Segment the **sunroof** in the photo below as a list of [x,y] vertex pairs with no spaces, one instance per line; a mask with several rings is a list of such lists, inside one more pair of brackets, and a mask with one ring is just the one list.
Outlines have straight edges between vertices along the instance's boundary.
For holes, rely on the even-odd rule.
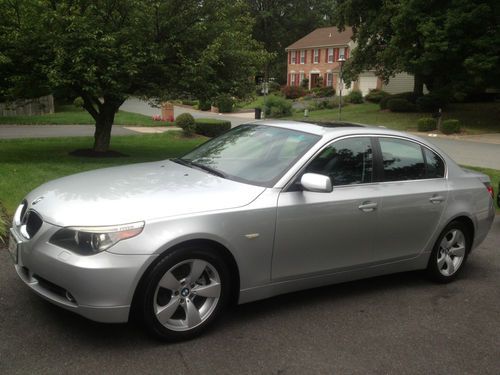
[[312,124],[320,126],[329,128],[344,127],[363,127],[363,125],[359,124],[346,122],[338,121],[330,121],[332,122],[324,121],[299,121],[302,122]]

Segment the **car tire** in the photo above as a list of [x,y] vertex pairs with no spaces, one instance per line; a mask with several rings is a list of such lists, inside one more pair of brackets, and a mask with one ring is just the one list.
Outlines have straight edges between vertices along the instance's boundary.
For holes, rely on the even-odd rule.
[[427,270],[428,276],[433,280],[440,283],[447,283],[455,280],[464,267],[471,247],[472,237],[469,230],[466,225],[459,221],[453,221],[445,227],[438,238],[435,244],[428,263]]
[[179,341],[191,339],[199,335],[213,324],[223,311],[230,296],[230,276],[229,269],[223,259],[214,250],[191,246],[176,249],[160,259],[149,271],[142,282],[142,286],[137,299],[135,309],[147,330],[157,338],[167,341]]

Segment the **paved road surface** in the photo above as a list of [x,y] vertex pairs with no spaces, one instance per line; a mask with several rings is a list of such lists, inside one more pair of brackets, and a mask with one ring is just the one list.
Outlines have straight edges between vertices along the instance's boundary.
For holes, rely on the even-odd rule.
[[177,374],[413,374],[498,374],[500,366],[500,216],[485,242],[471,256],[461,278],[450,284],[438,285],[429,282],[418,273],[399,274],[300,292],[236,307],[211,331],[201,338],[178,344],[162,344],[146,336],[134,325],[109,325],[94,323],[51,305],[36,296],[18,280],[6,250],[0,248],[0,374],[63,373],[116,374],[158,373]]
[[[0,125],[0,139],[29,138],[65,137],[93,136],[95,129],[94,125]],[[112,126],[112,135],[127,135],[138,134],[138,133],[121,126]]]

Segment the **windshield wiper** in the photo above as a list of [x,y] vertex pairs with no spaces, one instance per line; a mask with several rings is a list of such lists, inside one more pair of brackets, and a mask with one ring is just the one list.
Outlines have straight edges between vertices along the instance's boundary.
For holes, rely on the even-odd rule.
[[219,177],[226,178],[226,175],[222,172],[206,165],[192,161],[180,158],[176,158],[171,160],[175,162],[186,166],[193,166],[199,169],[203,170]]

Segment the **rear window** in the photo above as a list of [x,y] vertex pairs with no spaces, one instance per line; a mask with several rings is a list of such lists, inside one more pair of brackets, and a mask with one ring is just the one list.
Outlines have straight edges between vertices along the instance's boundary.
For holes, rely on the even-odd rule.
[[426,178],[443,178],[445,174],[445,167],[442,158],[435,153],[428,149],[424,148],[424,152],[426,161]]
[[398,181],[422,179],[426,178],[426,166],[421,147],[419,144],[405,140],[390,138],[380,138],[379,141],[383,159],[383,163],[384,181]]

